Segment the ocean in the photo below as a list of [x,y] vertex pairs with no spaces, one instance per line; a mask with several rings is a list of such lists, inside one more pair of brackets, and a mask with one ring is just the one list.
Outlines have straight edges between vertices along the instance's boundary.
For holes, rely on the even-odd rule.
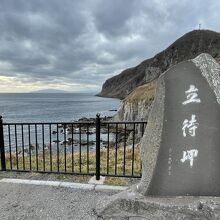
[[23,123],[24,122],[71,122],[77,120],[82,117],[90,117],[95,118],[96,114],[100,113],[102,117],[105,116],[112,116],[115,112],[109,110],[114,110],[118,108],[121,100],[115,99],[98,97],[92,94],[78,93],[61,93],[57,94],[51,93],[44,94],[36,93],[23,93],[5,94],[1,93],[0,96],[0,113],[3,117],[4,122],[10,123],[19,122]]
[[[77,94],[65,93],[53,94],[26,93],[22,94],[0,94],[0,115],[2,115],[4,123],[19,123],[36,122],[53,123],[72,122],[84,117],[91,118],[95,118],[97,113],[100,113],[101,117],[108,116],[112,116],[117,112],[109,110],[116,110],[119,106],[121,100],[115,99],[98,97],[91,94]],[[9,126],[4,126],[4,136],[6,153],[10,150],[15,151],[16,148],[21,151],[22,147],[27,150],[31,144],[35,146],[39,145],[39,151],[42,151],[45,141],[45,146],[48,147],[50,140],[50,128],[48,123],[43,129],[41,125],[27,127],[29,125],[17,125],[16,129],[14,125]],[[61,147],[62,143],[65,139],[65,135],[62,132],[63,128],[59,128],[59,139],[57,134],[52,134],[52,151],[56,151],[57,146]],[[81,140],[85,142],[88,137],[84,132],[81,136]],[[90,141],[95,141],[95,133],[89,136]],[[57,131],[56,125],[51,125],[51,132]],[[74,151],[79,151],[79,143],[74,145]],[[106,141],[107,139],[107,134],[102,134],[101,138]],[[74,139],[79,141],[79,134],[74,134]],[[66,138],[72,138],[72,134],[66,134]],[[113,134],[110,134],[110,139],[113,139]],[[94,145],[90,146],[94,151]],[[38,140],[38,145],[36,142],[36,137]],[[82,150],[86,150],[85,146]]]

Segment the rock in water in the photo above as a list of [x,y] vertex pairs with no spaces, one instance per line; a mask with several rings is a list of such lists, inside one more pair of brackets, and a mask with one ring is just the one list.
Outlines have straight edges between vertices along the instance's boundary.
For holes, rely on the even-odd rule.
[[220,66],[209,54],[202,54],[192,60],[185,61],[171,68],[160,76],[157,85],[156,95],[142,142],[142,178],[139,184],[124,192],[113,196],[100,205],[97,212],[106,219],[143,219],[220,219],[220,197],[215,197],[220,195],[220,176],[219,172],[220,162],[219,156],[220,150]]

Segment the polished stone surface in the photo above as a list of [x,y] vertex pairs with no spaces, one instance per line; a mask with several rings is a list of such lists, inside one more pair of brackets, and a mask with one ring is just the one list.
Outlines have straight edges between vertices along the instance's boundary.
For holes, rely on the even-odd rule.
[[220,176],[219,172],[220,162],[219,158],[220,152],[220,110],[219,106],[220,102],[220,67],[210,55],[206,54],[202,54],[193,60],[186,61],[174,66],[164,73],[158,80],[155,98],[146,129],[141,143],[142,151],[142,178],[140,183],[123,192],[105,199],[99,202],[96,209],[99,217],[103,219],[220,219],[220,185]]

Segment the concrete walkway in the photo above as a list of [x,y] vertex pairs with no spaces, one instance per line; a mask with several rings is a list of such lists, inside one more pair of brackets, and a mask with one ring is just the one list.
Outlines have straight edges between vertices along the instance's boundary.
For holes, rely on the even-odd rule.
[[98,187],[104,187],[104,185],[99,186],[90,184],[83,184],[80,189],[79,184],[69,183],[63,183],[57,182],[53,184],[54,181],[38,181],[32,182],[24,180],[17,180],[3,179],[0,182],[0,219],[17,219],[30,219],[34,220],[41,219],[49,219],[53,220],[60,219],[64,220],[67,219],[76,219],[93,220],[97,219],[95,209],[97,201],[103,199],[103,197],[112,195],[119,192],[110,186],[106,186],[104,190]]
[[52,186],[69,188],[76,189],[88,190],[105,191],[110,191],[108,190],[115,191],[120,191],[128,189],[126,188],[128,187],[121,186],[103,185],[102,181],[101,184],[97,181],[95,182],[97,183],[92,183],[92,182],[87,184],[83,183],[66,182],[58,181],[50,181],[38,180],[22,179],[4,178],[0,180],[0,183],[8,183],[21,184],[47,186]]

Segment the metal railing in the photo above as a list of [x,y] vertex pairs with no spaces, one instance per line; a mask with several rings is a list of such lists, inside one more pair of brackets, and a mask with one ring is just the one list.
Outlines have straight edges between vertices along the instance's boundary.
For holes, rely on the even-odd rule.
[[96,180],[100,179],[100,175],[107,176],[134,177],[141,177],[141,170],[140,147],[138,143],[143,135],[146,124],[146,121],[136,122],[119,122],[105,121],[97,114],[96,121],[90,121],[69,122],[57,123],[3,123],[2,117],[0,117],[0,143],[1,165],[1,171],[8,171],[34,172],[45,173],[77,174],[90,175],[96,175]]

